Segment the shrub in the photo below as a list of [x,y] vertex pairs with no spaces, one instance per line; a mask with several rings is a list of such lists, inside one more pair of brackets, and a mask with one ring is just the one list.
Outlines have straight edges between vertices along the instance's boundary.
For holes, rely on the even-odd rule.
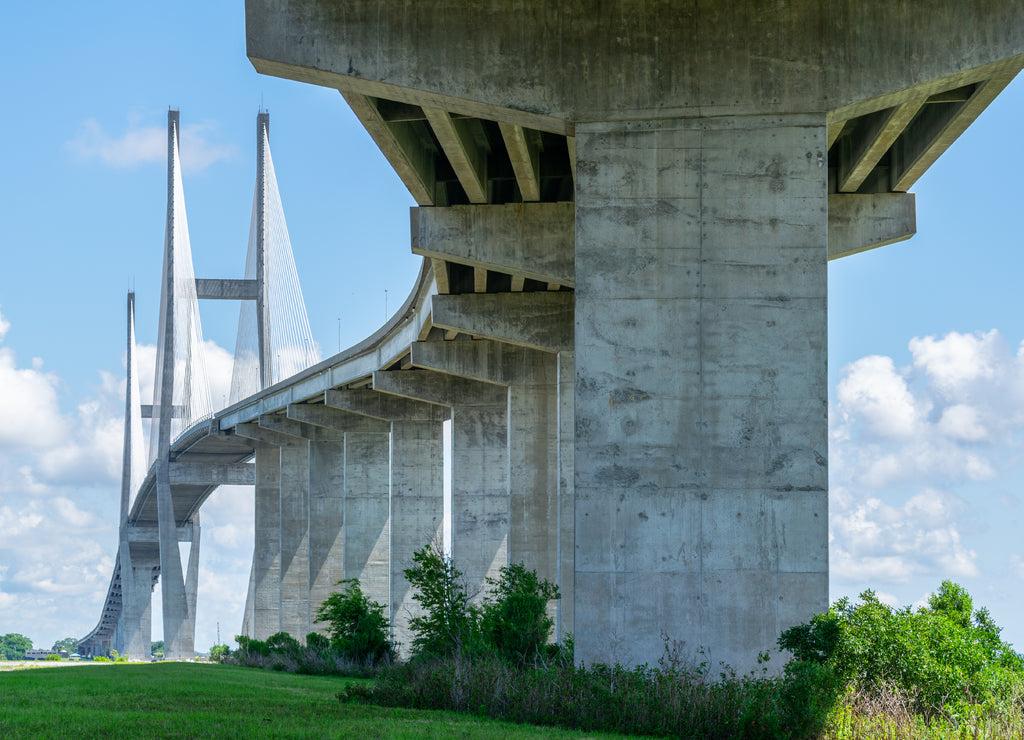
[[55,653],[51,653],[46,656],[43,660],[50,661],[60,661],[61,659],[60,655]]
[[847,599],[839,600],[829,611],[783,633],[778,645],[792,652],[797,661],[809,661],[830,667],[841,682],[856,691],[876,696],[895,690],[907,698],[913,711],[929,717],[943,711],[960,715],[969,705],[1010,701],[1024,679],[1024,665],[1009,645],[999,640],[999,631],[984,608],[974,612],[972,599],[963,588],[947,580],[930,599],[928,606],[913,612],[910,608],[894,609],[880,602],[872,590],[865,591],[856,606]]
[[319,608],[316,615],[316,622],[328,623],[332,647],[341,657],[372,665],[395,658],[395,649],[389,638],[388,623],[384,613],[384,606],[371,600],[362,593],[358,579],[347,579],[339,582],[342,591],[331,594]]
[[303,650],[302,645],[293,637],[289,633],[281,631],[268,637],[266,641],[266,649],[272,654],[293,658],[297,658]]
[[533,660],[541,655],[541,650],[547,642],[553,623],[546,611],[547,602],[560,598],[557,586],[549,581],[539,579],[535,571],[528,570],[522,563],[501,567],[498,579],[486,579],[491,592],[484,600],[480,616],[480,626],[483,640],[500,658],[521,664]]
[[231,652],[229,646],[225,644],[221,644],[217,645],[214,645],[210,648],[209,659],[215,662],[223,662],[224,660]]
[[470,602],[461,580],[463,574],[456,569],[451,559],[440,553],[436,545],[432,544],[416,552],[413,557],[414,567],[404,570],[404,574],[414,591],[413,597],[424,613],[411,619],[409,626],[413,634],[412,647],[414,656],[420,658],[449,656],[459,652],[472,652],[479,648],[480,632],[478,611]]

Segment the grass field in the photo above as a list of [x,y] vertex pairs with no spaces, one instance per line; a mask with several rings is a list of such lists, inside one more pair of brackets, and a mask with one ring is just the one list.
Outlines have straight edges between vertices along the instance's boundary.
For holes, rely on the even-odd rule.
[[213,664],[159,663],[154,664],[96,665],[71,670],[60,666],[0,672],[0,738],[355,738],[362,740],[381,738],[435,738],[439,740],[474,740],[478,738],[549,739],[622,737],[540,728],[488,721],[453,713],[391,709],[338,702],[337,693],[350,679],[298,675]]

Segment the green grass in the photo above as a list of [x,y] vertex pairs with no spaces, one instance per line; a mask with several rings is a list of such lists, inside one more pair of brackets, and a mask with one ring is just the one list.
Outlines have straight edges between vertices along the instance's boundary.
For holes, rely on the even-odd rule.
[[87,738],[240,738],[244,737],[293,738],[436,738],[440,740],[473,740],[478,738],[551,739],[621,737],[510,724],[444,712],[384,708],[337,701],[339,690],[356,679],[298,675],[211,664],[161,663],[40,668],[0,673],[0,738],[82,737]]

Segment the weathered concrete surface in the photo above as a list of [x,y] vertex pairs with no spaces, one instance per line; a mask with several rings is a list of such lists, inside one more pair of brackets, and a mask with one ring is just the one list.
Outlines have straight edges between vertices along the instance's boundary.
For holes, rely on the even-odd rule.
[[880,193],[871,195],[839,194],[828,195],[828,256],[830,260],[847,256],[908,239],[916,233],[916,196],[911,193]]
[[345,538],[345,578],[357,578],[365,595],[373,601],[388,605],[390,596],[389,529],[389,466],[390,448],[389,433],[347,433],[345,435],[345,500],[344,504]]
[[394,420],[391,424],[390,476],[390,620],[393,638],[399,645],[403,654],[408,654],[412,640],[408,621],[423,612],[412,598],[413,592],[403,571],[413,566],[413,554],[431,542],[441,542],[443,534],[443,423],[431,419],[419,420]]
[[415,208],[411,210],[411,236],[413,253],[507,273],[541,281],[569,286],[574,286],[573,260],[574,208],[572,203],[535,203],[480,206],[455,206],[444,208]]
[[541,577],[558,585],[563,595],[561,600],[550,605],[551,617],[559,624],[562,606],[572,601],[572,594],[560,580],[559,558],[558,415],[558,366],[557,355],[487,340],[460,340],[439,342],[417,342],[412,345],[410,359],[413,366],[462,377],[508,386],[508,474],[509,524],[508,559],[510,563],[523,563]]
[[334,592],[338,590],[337,584],[344,576],[344,471],[345,451],[343,442],[322,441],[309,443],[309,599],[311,615],[310,631],[325,633],[329,625],[315,622],[315,614],[320,605]]
[[436,295],[432,297],[432,321],[435,326],[548,352],[571,350],[573,345],[573,293],[567,291],[536,294],[506,293],[490,294]]
[[747,667],[759,650],[772,647],[780,629],[810,616],[827,605],[826,174],[820,158],[825,148],[825,116],[798,115],[579,125],[577,131],[575,476],[577,660],[642,663],[663,650],[662,633],[735,666]]
[[[692,0],[671,6],[625,0],[596,8],[587,4],[528,2],[511,12],[506,0],[486,0],[469,4],[441,0],[398,5],[375,0],[336,3],[319,0],[247,0],[246,5],[246,50],[257,71],[344,90],[566,133],[574,121],[666,118],[833,110],[963,73],[1024,54],[1024,4],[1018,0],[936,0],[925,7],[882,0],[796,0],[767,10],[754,4]],[[887,99],[877,110],[899,102]]]
[[508,392],[505,387],[425,370],[373,373],[373,390],[450,407],[452,423],[451,473],[452,477],[452,558],[463,573],[469,594],[482,599],[486,577],[496,578],[500,568],[508,564],[509,511]]

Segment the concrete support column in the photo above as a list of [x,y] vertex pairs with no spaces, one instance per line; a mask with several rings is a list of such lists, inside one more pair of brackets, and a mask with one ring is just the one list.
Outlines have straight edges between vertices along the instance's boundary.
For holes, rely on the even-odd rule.
[[308,631],[325,632],[327,625],[315,623],[315,615],[320,606],[337,588],[337,584],[344,576],[344,442],[326,441],[311,441],[309,445],[309,594],[311,627]]
[[496,577],[500,567],[508,564],[509,499],[508,494],[509,465],[508,444],[507,390],[503,387],[427,370],[374,372],[373,389],[386,393],[448,407],[451,411],[452,431],[451,467],[452,485],[452,554],[456,567],[463,572],[468,593],[482,599],[486,577]]
[[452,407],[452,554],[456,567],[463,572],[469,593],[481,599],[486,587],[485,578],[498,578],[498,570],[508,564],[509,530],[510,524],[508,486],[509,470],[507,404],[473,403],[467,398],[467,402]]
[[392,635],[402,654],[408,655],[412,637],[408,628],[409,620],[420,613],[403,571],[413,565],[412,555],[431,541],[441,542],[443,522],[443,422],[449,415],[448,409],[442,406],[364,389],[328,390],[325,403],[343,417],[358,415],[368,424],[386,424],[390,435],[389,468],[389,541],[390,594],[387,602]]
[[344,440],[344,539],[344,578],[358,578],[363,592],[369,599],[387,605],[390,601],[389,524],[389,472],[390,442],[388,433],[346,432]]
[[561,351],[557,356],[557,518],[557,580],[561,593],[561,598],[555,632],[560,642],[568,633],[574,633],[575,530],[574,507],[574,351]]
[[178,544],[178,534],[168,469],[169,465],[166,457],[159,457],[156,464],[156,477],[161,594],[166,658],[172,660],[195,658],[194,643],[194,625],[189,615],[184,576]]
[[753,667],[758,651],[772,647],[780,631],[827,607],[827,467],[826,310],[827,209],[825,115],[807,114],[578,124],[576,128],[575,387],[576,658],[581,661],[639,663],[661,653],[662,634],[744,671]]
[[[412,346],[411,359],[412,365],[493,384],[506,390],[509,518],[508,563],[522,563],[540,577],[559,584],[558,379],[558,359],[556,354],[490,340],[457,340],[440,342],[417,342]],[[562,604],[554,601],[550,606],[552,618],[557,622]],[[569,589],[568,602],[573,597]]]
[[402,571],[413,566],[412,555],[430,542],[442,542],[443,508],[443,429],[441,420],[394,420],[391,424],[390,477],[390,619],[393,638],[407,655],[413,639],[408,627],[409,620],[420,613],[418,606],[412,599],[412,590]]
[[144,661],[149,659],[152,639],[152,608],[153,570],[159,564],[156,558],[147,558],[136,555],[132,557],[130,569],[126,569],[122,562],[122,596],[124,605],[121,619],[124,630],[121,650],[132,660]]
[[279,448],[269,445],[256,447],[255,454],[255,536],[252,572],[253,596],[252,636],[262,640],[281,630],[281,501],[280,488],[281,458]]
[[309,587],[310,583],[309,542],[309,441],[297,438],[294,442],[280,447],[280,534],[281,574],[280,629],[301,641],[311,630]]
[[200,517],[199,512],[195,512],[191,521],[191,534],[189,554],[185,574],[185,594],[187,609],[187,632],[193,636],[194,641],[196,612],[197,606],[200,547],[201,534]]

